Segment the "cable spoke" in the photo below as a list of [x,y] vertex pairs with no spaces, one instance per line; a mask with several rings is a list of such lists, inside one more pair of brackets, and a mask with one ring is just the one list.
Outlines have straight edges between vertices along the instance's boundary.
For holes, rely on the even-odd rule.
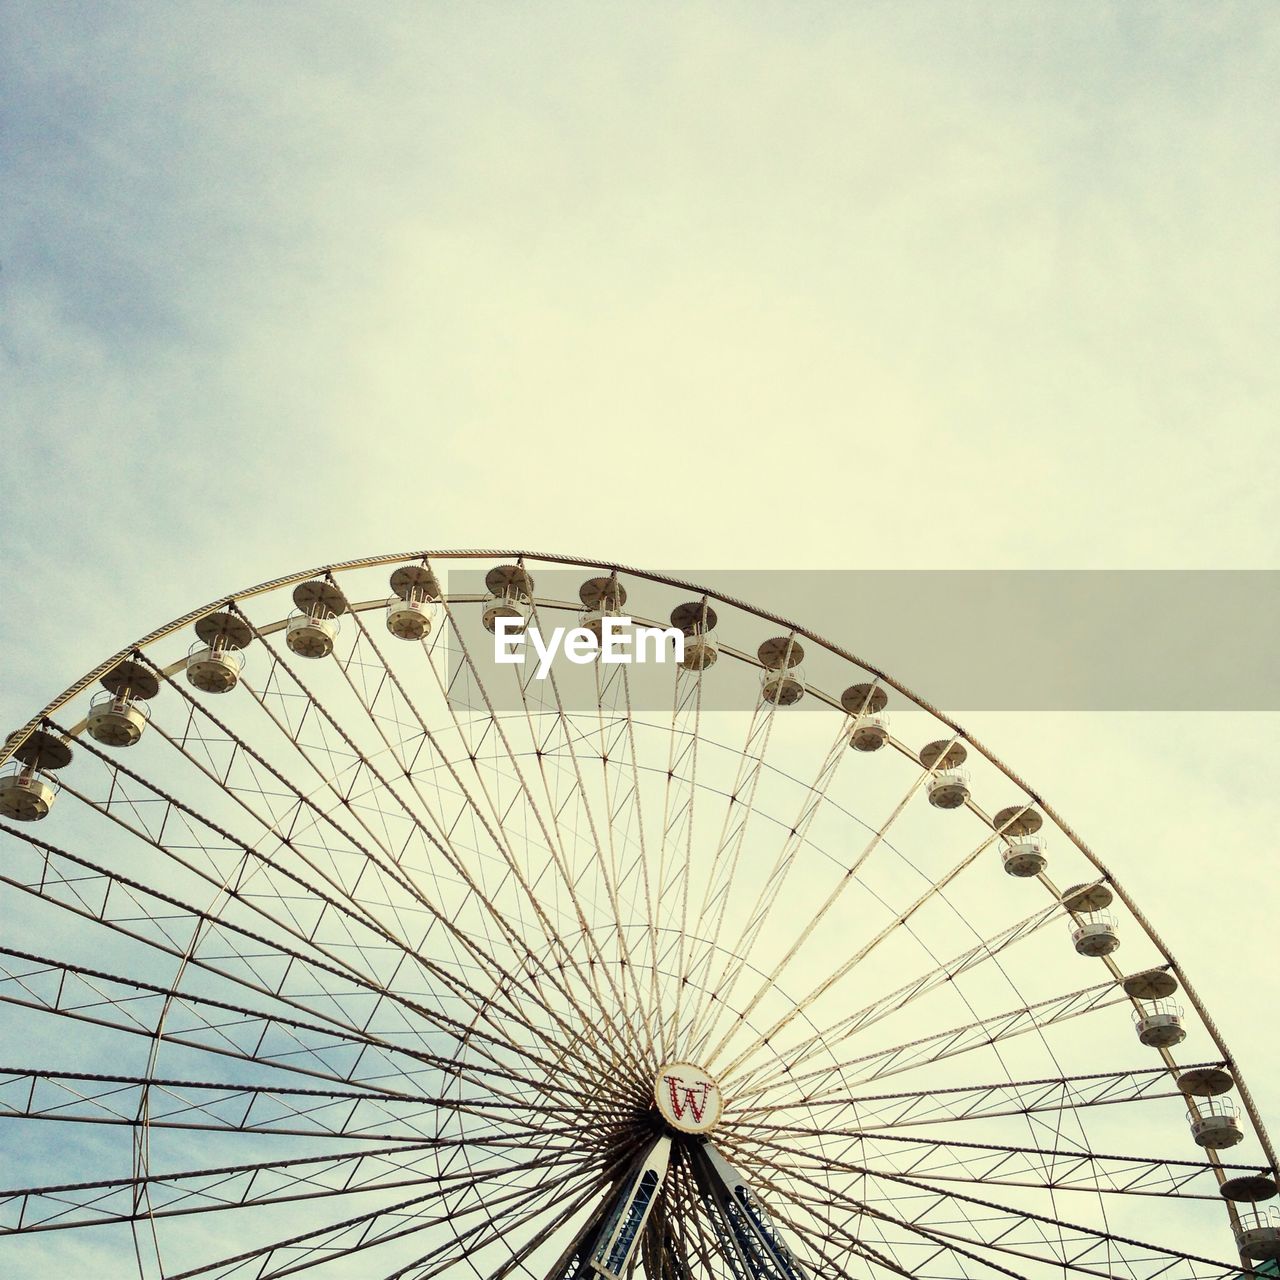
[[[287,722],[268,708],[265,693],[257,693],[247,681],[244,687],[331,793],[362,826],[379,851],[360,843],[327,812],[319,808],[264,760],[255,762],[291,797],[285,809],[262,824],[272,832],[287,820],[286,846],[321,875],[325,883],[342,894],[351,908],[366,918],[384,939],[433,980],[447,985],[475,1012],[488,1010],[484,997],[458,981],[456,974],[438,964],[427,962],[418,945],[409,945],[405,936],[406,922],[397,914],[394,930],[369,913],[370,893],[355,897],[355,887],[368,877],[376,881],[376,901],[390,903],[401,895],[462,946],[468,956],[504,978],[503,992],[513,989],[529,995],[528,988],[440,908],[425,898],[386,846],[351,807],[348,796],[336,790],[334,781],[301,746],[301,726],[289,734]],[[538,960],[521,936],[502,920],[500,913],[470,878],[461,859],[423,827],[391,782],[363,757],[357,770],[368,774],[377,788],[393,799],[401,812],[436,852],[447,856],[453,870],[471,887],[473,900],[483,905],[488,917],[502,925],[504,938],[513,944],[523,963],[527,963],[572,1001],[572,994],[545,963]],[[322,871],[305,853],[305,844],[296,835],[297,821],[304,809],[350,849],[354,860],[345,877],[334,861],[336,847],[330,837],[322,847],[333,868]],[[342,732],[329,714],[259,632],[259,638],[273,655],[274,669],[284,672],[316,712],[309,722],[314,733],[327,724],[336,735]],[[254,754],[247,744],[173,683],[203,722],[214,724],[232,745],[232,761],[252,761]],[[532,1031],[534,1024],[507,1000],[516,1021]],[[555,1042],[545,1031],[537,1032],[550,1048]],[[532,1004],[546,1011],[546,1001],[532,997]],[[356,777],[348,778],[348,789],[355,789]],[[269,675],[267,688],[279,682]],[[570,1029],[561,1019],[562,1032]]]
[[[558,874],[560,885],[568,899],[584,941],[593,951],[589,974],[585,974],[572,949],[552,926],[541,906],[539,897],[521,877],[521,886],[559,953],[592,995],[596,1009],[611,1032],[603,1041],[611,1053],[617,1053],[621,1045],[629,1044],[632,1050],[627,1059],[632,1067],[639,1068],[638,1045],[634,1026],[622,1015],[621,1026],[617,993],[607,962],[595,944],[595,938],[568,866],[555,818],[548,819],[537,803],[502,722],[495,714],[489,694],[477,677],[477,683],[492,721],[493,731],[513,772],[513,776],[544,840],[550,862]],[[471,673],[476,674],[475,664],[458,625],[446,603],[446,610],[464,662]],[[602,969],[611,988],[612,1002],[603,995],[594,977],[595,969]],[[524,698],[525,686],[520,685],[526,723],[535,742],[538,736],[532,725],[530,710]],[[547,799],[554,815],[555,807],[548,790]],[[543,751],[539,747],[538,762],[541,767]],[[546,786],[546,775],[540,768],[539,772]]]
[[[1109,981],[1030,1005],[1019,1007],[926,1037],[847,1060],[836,1067],[817,1068],[788,1077],[788,1087],[804,1086],[806,1098],[819,1097],[822,1088],[836,1076],[844,1086],[864,1083],[989,1046],[1011,1037],[1037,1031],[1060,1022],[1085,1015],[1126,1000],[1123,994],[1117,995],[1115,985]],[[769,1091],[765,1085],[736,1093],[743,1100]],[[844,1072],[858,1067],[860,1073],[851,1081],[845,1078]]]
[[[882,997],[866,1005],[787,1050],[785,1072],[790,1075],[800,1066],[816,1057],[829,1056],[834,1046],[852,1038],[866,1028],[908,1007],[931,992],[956,980],[963,974],[993,959],[1005,950],[1034,935],[1047,925],[1061,918],[1061,908],[1055,903],[1003,929]],[[780,1070],[763,1067],[742,1072],[737,1078],[737,1088],[766,1087],[780,1079]]]
[[[335,1033],[437,1066],[445,1076],[530,1083],[528,1076],[511,1068],[493,1050],[520,1054],[520,1058],[550,1065],[552,1060],[530,1053],[527,1046],[460,1023],[394,992],[387,992],[364,977],[322,962],[224,920],[212,921],[206,912],[140,885],[0,824],[27,844],[30,857],[23,861],[10,857],[1,881],[220,977],[259,997],[266,996],[331,1027]],[[427,1032],[434,1029],[481,1045],[485,1062],[469,1062],[459,1054],[446,1057],[427,1050]],[[216,961],[194,953],[191,941],[203,924],[207,940],[220,944]],[[385,1004],[398,1010],[397,1020],[380,1036],[369,1029]],[[563,1068],[559,1078],[587,1082],[578,1068]],[[264,967],[277,975],[268,986]],[[548,1087],[565,1090],[565,1084],[552,1081]],[[403,1043],[393,1043],[386,1035],[398,1035]]]
[[[724,1069],[725,1076],[731,1075],[759,1048],[775,1037],[779,1031],[845,978],[896,930],[907,924],[923,906],[939,894],[966,869],[971,867],[997,837],[993,831],[964,857],[934,882],[892,921],[836,968],[830,975],[795,1002],[792,1008],[738,1054]],[[778,979],[816,927],[841,897],[846,887],[855,881],[858,868],[869,852],[869,848],[862,858],[850,868],[836,888],[805,927],[768,979],[761,983],[745,1009],[753,1009],[763,995]],[[712,1050],[708,1060],[714,1062],[728,1042],[732,1028]],[[883,827],[872,845],[882,839]]]
[[[1169,1086],[1168,1070],[1163,1067],[1066,1077],[1004,1082],[874,1095],[843,1093],[748,1106],[742,1110],[766,1115],[800,1109],[809,1110],[820,1116],[823,1108],[832,1108],[832,1119],[852,1108],[862,1131],[899,1128],[903,1126],[1045,1112],[1127,1103],[1143,1099],[1182,1096]],[[1212,1068],[1221,1063],[1196,1063],[1185,1069]]]
[[[858,1205],[862,1210],[932,1238],[954,1238],[970,1245],[1000,1251],[1086,1274],[1109,1275],[1111,1270],[1097,1271],[1097,1265],[1112,1266],[1117,1257],[1132,1268],[1138,1258],[1157,1258],[1189,1264],[1183,1275],[1202,1277],[1229,1275],[1233,1270],[1231,1264],[1094,1229],[1082,1223],[1063,1221],[954,1190],[943,1192],[914,1179],[829,1156],[808,1156],[789,1147],[775,1147],[789,1156],[788,1176],[820,1192],[824,1198]],[[907,1221],[874,1209],[871,1202],[859,1200],[839,1190],[829,1176],[833,1170],[913,1189],[926,1197],[926,1208]],[[1062,1251],[1047,1256],[1036,1247],[1053,1247],[1043,1227],[1064,1228],[1070,1255]],[[983,1210],[963,1218],[973,1235],[953,1230],[956,1211]]]
[[[387,683],[379,685],[379,692],[399,699],[404,709],[419,726],[424,741],[436,751],[435,741],[418,709],[386,662],[380,650],[362,623],[357,619],[362,638],[376,655],[387,677]],[[537,900],[505,843],[498,836],[498,827],[481,814],[478,803],[461,781],[457,772],[445,761],[451,776],[464,795],[469,810],[479,818],[495,847],[499,849],[509,872],[514,875],[532,904],[536,905]],[[536,963],[536,957],[521,937],[494,910],[493,915],[508,941],[522,949],[527,960]],[[425,801],[402,754],[378,725],[379,734],[402,766],[419,800]],[[549,919],[539,914],[544,937],[559,949],[563,949],[563,942],[551,927]],[[477,894],[479,890],[470,879],[461,860],[454,858],[452,865]],[[377,724],[372,703],[362,698],[348,674],[348,681],[367,711],[371,721]],[[448,834],[442,831],[438,838],[444,847],[449,847]]]
[[781,1149],[792,1142],[797,1150],[806,1150],[806,1140],[821,1151],[821,1157],[858,1151],[864,1161],[881,1160],[889,1171],[932,1181],[954,1181],[990,1186],[1000,1185],[1033,1187],[1046,1190],[1077,1190],[1133,1195],[1153,1195],[1218,1200],[1218,1173],[1259,1173],[1257,1166],[1225,1165],[1219,1162],[1101,1154],[1082,1149],[1033,1147],[961,1141],[943,1137],[919,1137],[890,1133],[784,1125],[759,1125],[752,1133],[762,1141],[770,1140]]
[[[334,1029],[180,992],[6,948],[0,948],[0,1001],[152,1039],[330,1081],[361,1085],[372,1095],[397,1093],[381,1082],[389,1078],[402,1079],[410,1088],[409,1097],[422,1095],[413,1085],[417,1073],[390,1059],[384,1051],[367,1039],[338,1033]],[[159,1019],[165,1016],[177,1026],[159,1027]],[[412,1051],[402,1050],[401,1054],[412,1059]]]
[[437,1136],[440,1110],[468,1116],[485,1128],[468,1130],[477,1144],[528,1145],[574,1133],[580,1136],[606,1132],[608,1121],[593,1107],[575,1107],[537,1101],[536,1097],[505,1100],[486,1094],[476,1097],[373,1094],[353,1090],[303,1089],[245,1083],[221,1083],[150,1077],[0,1068],[0,1117],[138,1126],[140,1095],[148,1095],[147,1123],[148,1127],[333,1137],[366,1141],[449,1144],[451,1140]]
[[[505,1166],[478,1177],[472,1170],[464,1177],[439,1176],[433,1189],[397,1203],[223,1259],[173,1274],[169,1280],[190,1280],[199,1275],[221,1280],[250,1274],[263,1280],[273,1280],[359,1253],[422,1231],[448,1226],[455,1239],[442,1247],[449,1251],[470,1233],[489,1225],[488,1217],[459,1233],[458,1224],[471,1217],[501,1209],[512,1215],[514,1226],[521,1208],[569,1185],[586,1174],[579,1164],[564,1172],[557,1166],[564,1162],[553,1159]],[[485,1183],[523,1173],[542,1172],[544,1179],[532,1187],[519,1185],[482,1194]],[[444,1202],[437,1211],[424,1213],[436,1200]]]
[[126,1178],[0,1191],[0,1234],[19,1234],[98,1226],[150,1217],[178,1216],[297,1201],[385,1191],[422,1182],[436,1167],[438,1144],[412,1143],[350,1154],[312,1156]]

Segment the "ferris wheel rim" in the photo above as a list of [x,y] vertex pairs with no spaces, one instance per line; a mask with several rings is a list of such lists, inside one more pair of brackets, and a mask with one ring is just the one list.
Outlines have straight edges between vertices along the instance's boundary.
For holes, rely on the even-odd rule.
[[868,673],[944,725],[1037,805],[1115,892],[1174,974],[1235,1080],[1239,1096],[1274,1171],[1278,1164],[1269,1136],[1236,1061],[1206,1007],[1173,954],[1119,880],[1057,812],[1054,808],[993,752],[949,716],[880,668],[802,625],[750,603],[682,579],[605,560],[509,549],[505,550],[460,550],[403,552],[332,563],[274,579],[219,598],[160,627],[106,660],[58,695],[42,711],[0,745],[0,764],[5,763],[28,737],[98,679],[135,654],[228,605],[312,579],[408,561],[474,560],[506,557],[573,568],[600,569],[691,592],[779,626]]

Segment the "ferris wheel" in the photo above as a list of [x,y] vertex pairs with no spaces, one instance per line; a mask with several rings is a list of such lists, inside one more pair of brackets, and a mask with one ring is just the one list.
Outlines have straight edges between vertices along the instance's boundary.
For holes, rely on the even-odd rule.
[[[767,611],[667,576],[566,557],[474,550],[376,557],[288,575],[200,607],[107,659],[6,740],[0,761],[0,1274],[227,1280],[534,1276],[535,1280],[1088,1277],[1200,1280],[1278,1273],[1277,1157],[1238,1066],[1186,976],[1119,881],[1037,794],[955,723],[865,660]],[[643,664],[569,652],[546,669],[497,658],[496,638],[575,628],[599,640],[623,620],[669,640]]]

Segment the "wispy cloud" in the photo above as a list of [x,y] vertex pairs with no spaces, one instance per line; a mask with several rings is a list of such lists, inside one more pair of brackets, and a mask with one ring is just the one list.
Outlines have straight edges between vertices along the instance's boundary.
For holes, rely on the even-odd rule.
[[[1277,563],[1277,119],[1274,104],[1280,30],[1271,4],[538,5],[106,4],[6,5],[0,83],[5,98],[0,226],[0,587],[4,730],[110,651],[194,604],[297,566],[396,547],[525,544],[654,565],[1271,567]],[[1261,800],[1276,744],[1271,718],[1203,719],[1172,731],[1058,718],[1053,731],[998,722],[1017,764],[1086,807],[1175,917],[1188,918],[1209,849],[1273,831],[1280,812]],[[1182,926],[1190,966],[1208,967],[1228,1025],[1254,1031],[1218,941]],[[1242,802],[1218,776],[1250,779]],[[1194,732],[1215,778],[1186,744]]]

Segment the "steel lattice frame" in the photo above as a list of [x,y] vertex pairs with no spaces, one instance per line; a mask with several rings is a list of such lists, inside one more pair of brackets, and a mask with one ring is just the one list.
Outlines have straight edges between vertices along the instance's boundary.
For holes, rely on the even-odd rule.
[[[0,1171],[22,1174],[0,1197],[0,1264],[43,1262],[146,1277],[576,1277],[660,1132],[651,1090],[658,1064],[687,1056],[716,1073],[726,1101],[711,1147],[678,1133],[630,1268],[649,1277],[778,1277],[880,1277],[1109,1276],[1225,1280],[1251,1268],[1234,1253],[1239,1210],[1218,1193],[1226,1179],[1277,1173],[1276,1155],[1237,1064],[1192,985],[1121,884],[1040,796],[953,721],[869,663],[790,621],[687,582],[614,564],[512,550],[411,552],[321,566],[218,599],[106,659],[6,741],[0,766],[42,731],[73,744],[57,807],[41,824],[0,822]],[[374,627],[386,593],[368,598],[377,570],[413,562],[458,575],[509,561],[543,571],[619,576],[655,618],[683,600],[708,601],[721,613],[721,664],[671,673],[667,710],[634,706],[628,669],[592,667],[593,706],[570,705],[559,681],[510,672],[507,710],[478,651],[480,591],[446,591],[431,635],[407,645]],[[992,803],[1043,813],[1059,856],[1115,895],[1140,964],[1076,957],[1064,929],[1074,918],[1048,868],[1026,882],[1001,875]],[[142,743],[125,751],[99,745],[84,730],[87,691],[127,658],[151,670],[162,687]],[[244,679],[226,698],[196,693],[172,649],[197,620],[228,609],[252,632]],[[1177,1080],[1194,1068],[1228,1071],[1245,1118],[1243,1145],[1223,1154],[1192,1144]],[[1192,1013],[1187,1058],[1138,1044],[1122,1013],[1147,1009],[1120,984],[1138,969],[1172,973]],[[313,578],[340,587],[350,608],[337,649],[317,663],[287,649],[282,593]],[[841,688],[862,680],[886,689],[915,728],[874,761],[850,752]],[[759,698],[755,643],[777,633],[821,658],[802,713]],[[962,743],[987,773],[959,814],[924,804],[926,738]],[[533,617],[564,623],[579,605],[538,591]],[[735,713],[703,698],[712,680],[745,692]],[[738,1201],[707,1151],[731,1160],[751,1191]],[[774,1224],[752,1236],[747,1201]]]

